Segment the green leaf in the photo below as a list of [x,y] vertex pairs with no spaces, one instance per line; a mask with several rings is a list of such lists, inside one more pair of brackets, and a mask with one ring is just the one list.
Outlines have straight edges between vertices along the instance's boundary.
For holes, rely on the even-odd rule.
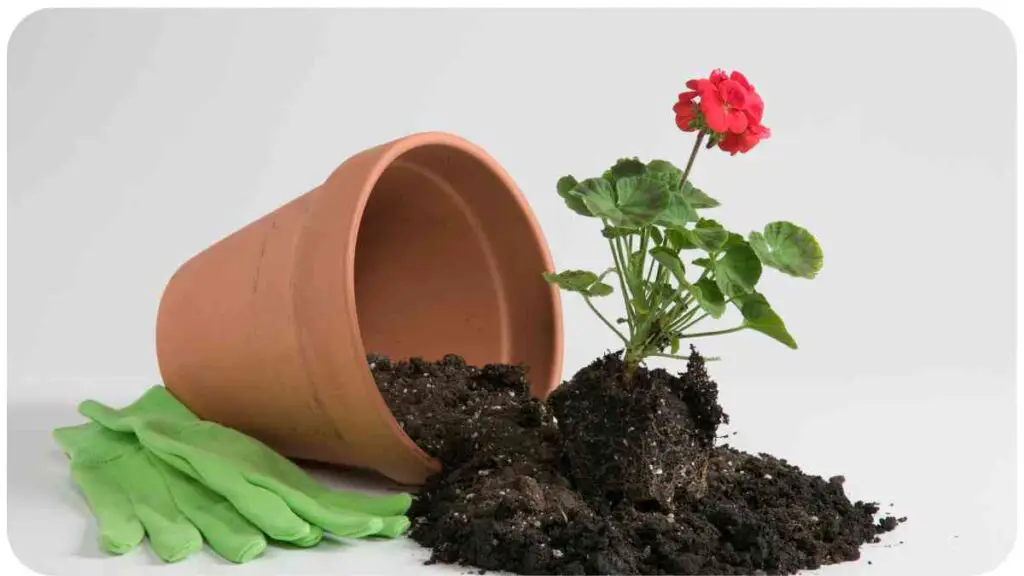
[[557,183],[557,192],[563,199],[568,207],[575,212],[584,216],[590,217],[595,216],[587,207],[580,196],[575,192],[578,182],[573,176],[569,175],[559,179]]
[[677,354],[680,348],[680,338],[678,334],[672,334],[670,338],[671,346],[671,354]]
[[720,202],[709,196],[701,190],[693,186],[690,182],[686,182],[680,192],[681,196],[695,209],[703,209],[716,207],[720,205]]
[[585,292],[592,285],[598,281],[598,276],[592,272],[580,270],[568,270],[555,274],[545,272],[542,277],[551,284],[555,284],[568,291],[577,292]]
[[622,158],[618,159],[615,165],[603,174],[603,178],[609,181],[613,184],[624,178],[644,175],[646,171],[646,166],[636,157],[630,158]]
[[743,245],[747,244],[747,242],[742,235],[736,233],[730,232],[728,239],[725,243],[722,248],[723,251],[726,251],[734,246],[739,245]]
[[667,161],[661,160],[652,160],[647,165],[647,174],[650,176],[666,183],[670,191],[674,193],[679,190],[680,183],[682,172],[679,168]]
[[669,192],[665,183],[653,178],[642,176],[630,176],[618,180],[616,186],[618,210],[625,216],[624,221],[634,226],[641,226],[650,224],[668,206]]
[[744,325],[769,336],[793,349],[797,348],[796,342],[788,332],[781,318],[776,314],[767,301],[760,293],[755,292],[738,297],[735,301],[744,318]]
[[668,196],[667,206],[657,217],[653,223],[667,228],[682,229],[689,223],[698,221],[699,217],[697,211],[677,192],[671,192]]
[[602,235],[606,238],[614,238],[623,237],[639,233],[638,229],[621,226],[609,226],[602,229]]
[[697,223],[692,233],[695,243],[701,248],[712,253],[721,250],[729,238],[729,232],[716,221],[702,218]]
[[685,270],[682,262],[676,253],[665,247],[661,246],[650,249],[650,255],[674,275],[683,287],[688,284],[685,278]]
[[601,178],[589,178],[578,184],[575,189],[576,193],[581,196],[584,203],[591,213],[596,216],[608,219],[615,224],[620,224],[624,216],[616,205],[615,191],[607,181]]
[[815,277],[823,265],[823,255],[819,244],[812,234],[805,229],[789,222],[777,221],[765,226],[764,233],[752,232],[749,236],[750,245],[764,264],[793,276],[810,279]]
[[761,263],[751,247],[745,244],[733,246],[725,252],[723,257],[713,262],[713,269],[716,281],[723,294],[730,296],[735,296],[752,292],[762,273]]
[[698,248],[691,231],[683,228],[670,228],[666,230],[666,235],[669,245],[676,251],[692,249]]
[[724,314],[726,307],[725,299],[717,284],[709,278],[703,277],[690,287],[690,291],[701,307],[707,313],[714,318],[719,318]]
[[663,173],[675,175],[677,183],[681,178],[682,174],[682,170],[677,167],[670,162],[665,160],[655,159],[648,162],[646,167],[648,173]]
[[650,227],[650,237],[653,242],[657,245],[663,244],[664,240],[662,233],[659,228],[655,227]]
[[709,268],[713,267],[713,263],[711,259],[701,257],[703,258],[698,258],[692,261],[694,265],[705,268]]
[[587,296],[596,297],[600,297],[607,296],[613,293],[613,287],[602,282],[596,282],[588,287],[585,292]]

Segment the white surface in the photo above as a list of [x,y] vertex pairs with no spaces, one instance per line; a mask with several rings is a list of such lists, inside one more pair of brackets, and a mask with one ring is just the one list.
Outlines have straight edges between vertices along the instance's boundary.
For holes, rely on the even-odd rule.
[[[796,353],[752,332],[701,342],[702,352],[725,357],[713,369],[740,448],[777,454],[818,475],[844,474],[853,499],[878,500],[911,519],[880,545],[865,547],[863,561],[820,570],[821,575],[978,574],[996,567],[1015,542],[1015,457],[1014,44],[1004,24],[981,11],[644,11],[249,12],[47,11],[31,15],[15,32],[9,44],[9,522],[12,548],[28,567],[52,574],[134,573],[159,563],[145,547],[121,559],[104,558],[96,546],[94,525],[49,434],[51,427],[78,422],[73,405],[85,397],[124,403],[158,380],[152,336],[158,295],[175,267],[201,248],[314,186],[350,154],[408,132],[432,129],[456,132],[483,146],[506,167],[530,198],[559,267],[602,269],[608,259],[593,222],[569,214],[553,191],[561,174],[593,175],[623,154],[682,160],[692,141],[674,128],[671,106],[684,81],[718,66],[743,70],[762,93],[774,137],[745,157],[702,152],[692,177],[724,204],[717,217],[735,230],[749,230],[777,218],[791,219],[815,231],[827,254],[824,272],[812,283],[766,273],[763,289],[802,346]],[[160,573],[462,573],[458,567],[421,566],[427,552],[406,541],[270,553],[258,562],[230,568],[207,551]],[[566,297],[566,376],[616,342],[579,300]]]

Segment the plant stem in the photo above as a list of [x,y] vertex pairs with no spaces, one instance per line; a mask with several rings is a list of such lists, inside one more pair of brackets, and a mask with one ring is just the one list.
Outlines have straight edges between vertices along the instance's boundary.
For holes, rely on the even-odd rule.
[[706,134],[703,130],[698,135],[681,178],[680,183],[680,189],[682,189],[686,182],[690,173],[701,144]]
[[693,338],[726,334],[736,332],[747,328],[747,325],[740,325],[733,328],[715,331],[706,332],[689,334],[685,334],[680,336],[682,338]]
[[[615,247],[619,254],[619,258],[622,264],[621,271],[627,287],[629,288],[629,295],[632,303],[637,298],[637,285],[631,273],[631,267],[632,263],[631,258],[632,253],[631,242],[627,244],[627,240],[620,237],[615,239]],[[636,314],[635,306],[632,307],[634,314]]]
[[[615,264],[615,273],[618,278],[624,301],[626,310],[626,319],[631,332],[634,326],[634,315],[623,275],[624,266],[620,263],[616,243],[610,238],[608,238],[608,243],[612,252],[613,260]],[[604,221],[604,225],[607,226],[607,221]]]
[[609,328],[623,341],[623,343],[628,345],[628,341],[626,337],[594,306],[590,298],[584,295],[584,300],[588,306],[604,323]]
[[690,328],[701,321],[710,314],[705,312],[705,313],[693,320],[680,327],[678,330],[682,332]]

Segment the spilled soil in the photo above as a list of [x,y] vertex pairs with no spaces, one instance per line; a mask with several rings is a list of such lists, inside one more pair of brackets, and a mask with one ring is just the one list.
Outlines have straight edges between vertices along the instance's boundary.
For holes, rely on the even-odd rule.
[[414,359],[395,363],[377,355],[367,358],[384,398],[410,437],[444,464],[444,470],[430,478],[413,503],[410,537],[432,550],[430,562],[457,563],[482,569],[532,574],[784,574],[859,558],[861,546],[896,528],[903,518],[876,518],[877,503],[851,502],[844,493],[842,477],[823,479],[771,455],[746,453],[715,442],[718,425],[729,420],[717,401],[717,385],[708,377],[702,357],[693,349],[686,372],[678,375],[640,367],[633,378],[625,378],[623,364],[612,354],[597,359],[556,391],[546,404],[530,398],[525,368],[505,365],[470,366],[453,354],[435,363]]

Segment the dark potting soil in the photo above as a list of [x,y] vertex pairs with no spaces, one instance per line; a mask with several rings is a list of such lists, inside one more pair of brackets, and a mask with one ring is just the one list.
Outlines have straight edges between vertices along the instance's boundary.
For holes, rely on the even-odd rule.
[[622,362],[611,354],[598,359],[560,387],[545,404],[530,398],[525,368],[505,365],[470,366],[453,354],[434,364],[418,359],[396,362],[374,355],[368,360],[385,400],[410,437],[444,464],[444,470],[430,478],[413,501],[411,538],[432,550],[430,562],[458,563],[485,569],[531,574],[784,574],[859,558],[859,548],[903,521],[887,515],[876,522],[877,503],[851,502],[844,493],[842,476],[824,480],[769,454],[756,455],[714,444],[718,424],[728,420],[717,400],[717,386],[706,374],[703,358],[693,350],[686,372],[676,376],[662,370],[639,369],[629,385],[625,384]]

